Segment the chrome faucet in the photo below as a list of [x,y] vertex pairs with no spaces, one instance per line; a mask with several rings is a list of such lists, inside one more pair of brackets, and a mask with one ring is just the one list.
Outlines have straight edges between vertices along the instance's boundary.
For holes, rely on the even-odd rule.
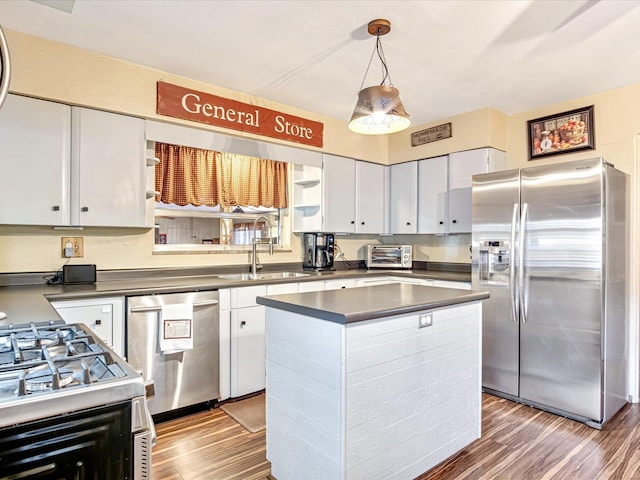
[[267,222],[269,229],[269,254],[273,256],[273,239],[271,233],[272,225],[268,217],[261,215],[256,217],[253,224],[253,233],[252,252],[251,273],[251,277],[254,278],[257,276],[258,265],[257,258],[257,245],[262,242],[262,238],[257,238],[256,233],[258,220],[262,218]]

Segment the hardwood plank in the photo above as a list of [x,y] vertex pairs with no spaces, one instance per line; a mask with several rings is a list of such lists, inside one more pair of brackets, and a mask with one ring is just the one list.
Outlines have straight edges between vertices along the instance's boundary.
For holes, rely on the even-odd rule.
[[[577,422],[503,399],[485,394],[483,400],[482,438],[428,472],[419,476],[417,480],[640,480],[640,404],[626,405],[600,432]],[[270,474],[270,465],[266,458],[266,435],[265,431],[254,433],[248,432],[219,409],[210,410],[156,425],[159,442],[153,450],[153,480],[265,480]]]

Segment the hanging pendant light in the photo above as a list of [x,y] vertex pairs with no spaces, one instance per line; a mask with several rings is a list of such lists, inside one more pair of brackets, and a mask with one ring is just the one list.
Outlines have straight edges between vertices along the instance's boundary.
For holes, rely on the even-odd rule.
[[[376,19],[368,23],[368,33],[376,36],[376,44],[373,51],[358,93],[358,100],[348,126],[350,130],[356,133],[373,135],[394,133],[408,128],[411,124],[409,115],[405,110],[399,96],[399,91],[393,86],[382,47],[381,36],[389,33],[391,26],[390,21],[383,19]],[[363,88],[373,57],[376,52],[382,65],[383,78],[379,85]]]

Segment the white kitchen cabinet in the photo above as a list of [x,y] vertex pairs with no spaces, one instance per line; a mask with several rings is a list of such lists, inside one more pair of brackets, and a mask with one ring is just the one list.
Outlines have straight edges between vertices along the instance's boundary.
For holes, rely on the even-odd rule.
[[110,346],[120,355],[124,356],[124,297],[107,297],[78,300],[63,300],[50,302],[64,321],[68,323],[84,323],[106,343]]
[[355,192],[356,224],[356,233],[365,234],[375,234],[386,233],[387,199],[388,186],[387,183],[387,166],[361,161],[356,161],[355,176],[356,181]]
[[140,227],[145,226],[146,186],[146,154],[145,123],[143,119],[79,107],[72,107],[72,183],[75,187],[75,196],[72,189],[72,200],[71,221],[72,225],[99,226]]
[[231,309],[231,397],[237,397],[261,390],[265,388],[265,369],[266,363],[265,340],[265,310],[264,306]]
[[[230,289],[230,397],[237,397],[265,389],[266,358],[265,353],[265,307],[256,304],[256,297],[266,295],[268,287],[264,284],[255,286],[235,288]],[[280,285],[271,285],[272,292],[275,292]]]
[[453,153],[449,155],[449,214],[449,233],[461,233],[471,232],[472,222],[472,201],[471,196],[473,175],[502,170],[506,168],[506,156],[505,152],[490,148],[483,148]]
[[325,282],[323,279],[322,281],[318,281],[300,282],[298,286],[299,289],[299,293],[321,291],[325,290]]
[[443,234],[447,232],[448,223],[447,218],[448,188],[448,156],[442,156],[418,161],[418,233]]
[[418,205],[418,162],[413,161],[404,163],[392,165],[390,168],[389,207],[389,232],[395,234],[406,234],[417,233]]
[[433,286],[433,280],[429,279],[424,279],[404,277],[391,277],[394,281],[394,283],[398,283],[414,285],[429,286]]
[[307,232],[322,231],[322,168],[315,166],[294,164],[293,167],[293,232]]
[[356,279],[350,278],[352,279],[341,279],[325,280],[325,290],[330,290],[341,289],[352,288],[356,287]]
[[454,288],[458,289],[471,290],[471,283],[469,282],[446,281],[440,280],[433,280],[433,286],[437,287]]
[[356,287],[363,287],[370,286],[383,285],[397,283],[392,277],[386,276],[381,277],[367,278],[360,278],[356,279]]
[[418,184],[418,213],[419,217],[418,228],[418,233],[433,234],[466,233],[471,232],[472,222],[472,176],[478,174],[501,170],[506,167],[506,153],[490,148],[483,148],[460,152],[456,152],[446,156],[432,158],[419,161]]
[[71,106],[17,95],[9,94],[0,114],[0,187],[4,200],[0,209],[0,224],[37,225],[68,225],[70,220],[70,150]]
[[10,209],[6,201],[0,211],[0,224],[68,226],[114,226],[145,227],[145,207],[146,197],[144,120],[137,118],[15,95],[11,95],[0,113],[0,186],[5,197],[13,199]]
[[324,209],[324,230],[343,233],[354,233],[356,224],[355,211],[355,194],[356,160],[332,155],[323,155]]
[[323,158],[324,206],[324,231],[347,233],[377,234],[385,232],[386,178],[386,167],[368,162],[358,161],[348,158],[325,154]]
[[287,283],[285,284],[277,284],[267,285],[267,290],[266,294],[269,295],[287,294],[294,293],[298,293],[299,289],[298,283]]

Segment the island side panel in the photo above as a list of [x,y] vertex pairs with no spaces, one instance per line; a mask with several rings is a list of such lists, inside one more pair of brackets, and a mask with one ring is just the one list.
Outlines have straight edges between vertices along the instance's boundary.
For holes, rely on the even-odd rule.
[[346,328],[346,479],[376,478],[395,479],[412,479],[436,465],[480,437],[481,423],[481,302],[475,302],[431,311],[433,324],[419,329],[419,319],[425,312],[349,324]]
[[344,325],[266,307],[266,339],[267,361],[266,368],[267,458],[271,463],[271,476],[279,480],[320,479],[344,479]]

